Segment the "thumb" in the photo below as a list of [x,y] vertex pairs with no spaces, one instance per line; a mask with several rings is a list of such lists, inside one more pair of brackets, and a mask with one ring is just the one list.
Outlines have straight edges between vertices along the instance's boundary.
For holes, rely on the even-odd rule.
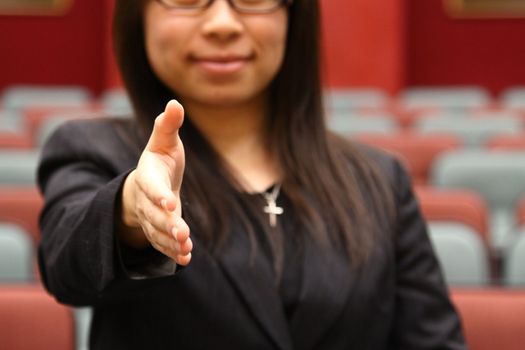
[[153,152],[170,153],[175,148],[176,148],[179,141],[178,132],[183,123],[184,115],[184,110],[181,104],[175,100],[171,100],[167,104],[164,112],[159,115],[155,120],[154,126],[147,145],[145,149]]

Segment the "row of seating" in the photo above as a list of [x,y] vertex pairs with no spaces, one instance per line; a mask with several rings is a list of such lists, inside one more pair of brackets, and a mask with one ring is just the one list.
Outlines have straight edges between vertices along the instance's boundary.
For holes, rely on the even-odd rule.
[[[438,114],[428,115],[423,115],[415,121],[411,127],[402,127],[393,116],[385,113],[375,114],[348,112],[344,112],[327,119],[328,127],[334,131],[348,137],[354,137],[373,136],[378,137],[396,135],[418,135],[426,137],[433,137],[445,135],[455,138],[462,148],[498,147],[502,145],[516,147],[525,145],[525,115],[497,113],[491,116],[487,113],[481,115],[458,117]],[[0,111],[0,148],[39,148],[58,125],[67,120],[85,118],[95,118],[109,115],[125,117],[130,113],[118,114],[109,112],[96,106],[79,108],[75,107],[42,107],[28,110],[24,112],[14,111]]]
[[128,99],[122,88],[109,89],[103,92],[100,97],[95,98],[87,88],[81,86],[25,85],[8,86],[0,96],[0,110],[13,111],[21,111],[33,107],[51,107],[80,108],[97,105],[102,108],[118,112],[126,112],[130,110],[130,104]]
[[[521,151],[507,150],[467,150],[458,148],[456,140],[449,137],[431,137],[401,135],[394,137],[361,136],[359,141],[380,147],[400,157],[412,174],[415,184],[426,185],[442,189],[468,189],[479,194],[488,207],[488,222],[489,242],[499,249],[505,247],[512,232],[523,219],[516,214],[525,212],[525,206],[521,200],[525,195],[525,153]],[[39,154],[38,150],[0,150],[0,185],[34,185],[35,175]]]
[[[19,350],[49,349],[58,350],[82,350],[87,349],[87,335],[90,317],[90,309],[83,309],[76,311],[59,304],[37,285],[0,285],[0,343],[2,349]],[[467,343],[470,349],[479,350],[492,350],[496,349],[515,350],[521,350],[525,341],[525,334],[522,330],[525,323],[525,290],[491,289],[453,289],[451,293],[452,300],[460,315]]]
[[27,110],[26,112],[0,110],[0,149],[36,149],[41,147],[45,142],[51,133],[61,124],[66,121],[74,119],[99,118],[107,116],[120,117],[126,117],[130,116],[130,112],[124,112],[123,108],[119,113],[101,107],[97,105],[80,107],[41,107]]
[[[512,233],[508,246],[498,251],[491,242],[487,205],[479,195],[472,191],[431,188],[418,186],[415,190],[423,214],[429,224],[429,231],[448,281],[452,285],[487,285],[492,284],[525,285],[525,242],[525,227]],[[0,251],[6,250],[0,256],[0,260],[5,260],[0,266],[0,275],[13,281],[32,281],[38,278],[34,274],[34,248],[39,241],[38,215],[43,204],[41,196],[34,187],[22,187],[16,188],[2,187],[0,191],[0,228],[3,233],[0,239]]]
[[339,110],[343,109],[382,108],[398,107],[407,110],[415,110],[434,107],[451,110],[484,108],[498,106],[515,109],[525,108],[525,86],[510,87],[503,91],[496,99],[485,89],[477,86],[456,86],[430,87],[420,86],[418,87],[408,87],[395,96],[376,88],[326,88],[325,99],[330,109]]
[[[352,89],[326,89],[328,127],[347,136],[366,133],[388,134],[410,130],[423,134],[448,133],[458,137],[463,146],[475,146],[484,145],[490,138],[500,135],[523,138],[525,118],[525,103],[516,103],[525,97],[525,88],[516,88],[508,91],[503,99],[515,102],[510,106],[497,109],[491,104],[486,105],[467,103],[463,109],[452,109],[445,101],[469,101],[475,96],[474,100],[487,100],[489,95],[478,88],[428,89],[408,89],[397,98],[403,101],[422,100],[436,102],[423,104],[416,109],[393,103],[386,93],[374,90]],[[104,92],[100,98],[93,98],[85,88],[77,87],[38,87],[16,86],[4,91],[0,99],[0,147],[22,147],[27,148],[40,146],[58,123],[67,119],[93,117],[108,115],[124,116],[131,113],[131,105],[125,92],[118,88]],[[375,105],[370,101],[384,101]]]
[[[408,87],[395,96],[377,88],[334,88],[326,87],[325,92],[325,99],[329,107],[335,109],[346,109],[387,107],[395,103],[411,108],[431,107],[435,106],[440,108],[453,109],[478,108],[492,106],[496,104],[510,108],[525,108],[525,86],[510,87],[503,91],[496,99],[485,89],[477,86],[456,86],[430,87],[420,86],[418,87]],[[18,109],[37,104],[41,105],[60,104],[71,106],[76,106],[91,102],[95,99],[86,88],[79,86],[58,86],[18,85],[7,87],[0,96],[0,102],[5,109]],[[127,101],[122,99],[120,92],[116,89],[105,91],[97,100],[102,103],[114,106],[127,106]]]
[[525,117],[519,115],[483,116],[466,116],[459,118],[438,114],[420,117],[409,127],[402,127],[392,115],[384,114],[374,114],[370,115],[358,113],[351,114],[346,112],[337,116],[333,116],[327,120],[328,128],[347,137],[365,134],[386,135],[407,132],[423,135],[445,134],[457,137],[463,146],[473,148],[485,147],[492,138],[499,137],[514,137],[518,136],[525,137]]
[[[379,147],[401,156],[413,170],[416,183],[426,183],[429,171],[436,157],[441,154],[451,150],[472,149],[467,147],[459,135],[447,132],[431,133],[427,134],[414,132],[372,133],[363,133],[352,134],[351,139]],[[62,116],[44,121],[40,120],[40,127],[30,132],[35,134],[33,142],[27,135],[0,134],[0,150],[7,157],[24,158],[35,159],[35,156],[26,155],[33,153],[38,154],[39,147],[33,146],[41,146],[53,131],[63,122],[69,118],[63,115]],[[489,131],[480,137],[487,139],[485,147],[481,148],[481,151],[492,150],[521,151],[525,149],[525,132],[521,133],[488,137]],[[475,130],[465,131],[475,135]],[[473,140],[478,138],[473,135]],[[22,149],[24,152],[17,151]],[[85,117],[94,117],[88,115]]]
[[[458,148],[500,148],[504,147],[525,148],[525,123],[515,118],[481,118],[445,119],[435,118],[421,119],[417,127],[409,129],[402,129],[396,126],[393,120],[385,117],[347,117],[349,118],[329,122],[329,127],[334,131],[350,138],[384,138],[401,137],[424,138],[428,137],[435,138],[443,136],[453,138]],[[31,149],[40,148],[57,126],[68,120],[74,119],[102,117],[106,114],[98,110],[67,110],[48,112],[44,110],[32,111],[27,117],[23,127],[16,131],[12,130],[0,129],[0,149]]]

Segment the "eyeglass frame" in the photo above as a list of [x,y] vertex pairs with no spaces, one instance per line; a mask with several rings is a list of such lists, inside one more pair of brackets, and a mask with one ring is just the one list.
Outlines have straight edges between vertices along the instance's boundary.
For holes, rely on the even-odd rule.
[[[293,2],[293,0],[279,0],[275,6],[269,9],[265,10],[248,10],[240,8],[235,5],[234,0],[226,0],[232,9],[233,9],[239,13],[250,14],[259,14],[270,13],[276,10],[282,6],[290,6]],[[208,0],[204,6],[190,7],[192,6],[183,7],[179,7],[167,4],[162,0],[154,0],[168,9],[172,10],[191,11],[203,11],[212,5],[215,0]]]

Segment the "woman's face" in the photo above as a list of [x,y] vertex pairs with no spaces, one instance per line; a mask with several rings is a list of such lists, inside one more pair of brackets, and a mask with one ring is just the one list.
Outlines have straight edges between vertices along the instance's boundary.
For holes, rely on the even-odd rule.
[[283,7],[274,12],[263,14],[242,14],[237,12],[224,0],[216,0],[208,8],[197,13],[185,13],[167,8],[155,1],[149,1],[145,10],[145,30],[146,50],[152,68],[161,81],[174,91],[182,101],[215,106],[230,106],[263,97],[267,88],[279,69],[284,56],[287,27],[287,10]]

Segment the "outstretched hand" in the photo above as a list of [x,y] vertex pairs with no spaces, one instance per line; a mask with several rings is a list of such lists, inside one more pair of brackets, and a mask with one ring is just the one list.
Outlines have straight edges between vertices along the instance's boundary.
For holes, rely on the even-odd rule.
[[136,247],[144,247],[149,244],[181,265],[186,265],[190,262],[193,245],[189,235],[189,228],[182,216],[180,193],[185,163],[184,149],[178,133],[184,118],[184,111],[181,105],[174,99],[167,104],[164,112],[156,118],[153,129],[148,142],[140,158],[136,169],[130,173],[124,184],[122,200],[122,224],[131,229],[120,233],[120,238],[129,244]]

